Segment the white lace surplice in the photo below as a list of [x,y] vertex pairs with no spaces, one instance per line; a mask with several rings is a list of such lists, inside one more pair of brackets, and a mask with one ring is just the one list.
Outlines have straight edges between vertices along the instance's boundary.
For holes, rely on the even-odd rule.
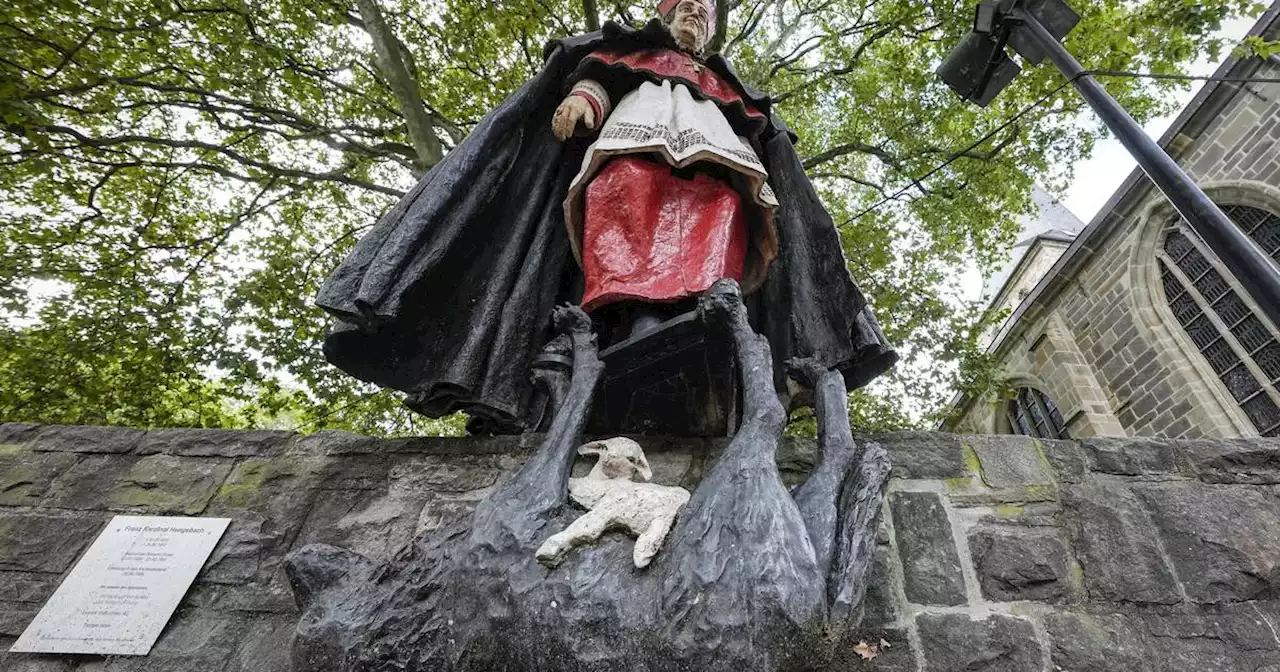
[[683,167],[702,161],[717,163],[730,169],[742,178],[742,191],[759,207],[767,235],[772,234],[772,213],[779,203],[767,182],[768,175],[756,152],[746,140],[736,134],[717,105],[711,101],[695,99],[684,84],[665,80],[660,84],[645,82],[622,99],[607,119],[598,138],[587,150],[581,169],[570,185],[564,205],[566,220],[575,257],[581,262],[581,238],[583,210],[583,191],[591,179],[611,157],[626,154],[646,153],[660,155],[673,167]]

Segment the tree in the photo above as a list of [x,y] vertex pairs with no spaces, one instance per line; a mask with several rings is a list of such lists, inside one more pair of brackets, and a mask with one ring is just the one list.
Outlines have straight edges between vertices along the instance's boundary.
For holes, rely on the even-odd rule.
[[[371,224],[498,102],[538,70],[544,41],[592,26],[602,18],[640,24],[652,3],[552,0],[293,0],[259,4],[242,0],[23,0],[0,9],[0,376],[0,420],[141,425],[336,427],[381,433],[459,431],[459,419],[432,423],[400,409],[395,394],[371,390],[324,363],[318,345],[329,320],[309,303],[320,282]],[[1079,118],[1081,104],[1050,68],[1033,69],[986,111],[961,104],[930,72],[971,23],[971,3],[900,0],[721,0],[718,43],[747,81],[776,95],[779,111],[799,134],[807,166],[841,228],[852,272],[874,298],[888,334],[908,357],[902,368],[873,392],[855,395],[854,414],[866,426],[910,425],[943,399],[956,362],[971,346],[980,309],[959,301],[954,269],[972,261],[990,267],[1010,242],[1034,179],[1060,186],[1103,131]],[[1174,73],[1201,54],[1220,53],[1211,35],[1224,18],[1259,10],[1244,0],[1076,0],[1084,20],[1069,42],[1089,67]],[[1109,88],[1141,119],[1166,110],[1174,81],[1112,80]],[[1041,106],[926,179],[917,179],[1041,98]]]

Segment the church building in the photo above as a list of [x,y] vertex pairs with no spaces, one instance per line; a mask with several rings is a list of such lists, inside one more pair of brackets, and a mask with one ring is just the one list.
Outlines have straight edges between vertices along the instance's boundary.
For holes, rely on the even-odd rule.
[[[1238,280],[1236,271],[1219,261],[1141,170],[1135,169],[1087,227],[1042,191],[1032,195],[1040,214],[1028,222],[1011,262],[987,283],[992,310],[1009,311],[1008,320],[990,335],[988,352],[995,356],[1013,391],[1013,399],[958,397],[943,429],[964,433],[1021,434],[1050,439],[1101,436],[1151,436],[1177,438],[1280,437],[1280,325],[1272,324]],[[1256,80],[1280,79],[1280,58],[1232,58],[1222,65],[1160,140],[1161,145],[1265,252],[1280,262],[1280,85]],[[1249,32],[1270,41],[1280,40],[1280,6],[1277,2]]]

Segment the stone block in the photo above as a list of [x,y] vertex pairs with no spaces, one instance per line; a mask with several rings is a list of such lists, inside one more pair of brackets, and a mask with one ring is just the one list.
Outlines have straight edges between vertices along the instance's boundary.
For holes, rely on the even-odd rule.
[[1052,469],[1055,480],[1064,483],[1078,483],[1085,477],[1086,471],[1084,457],[1075,441],[1053,440],[1045,440],[1040,443],[1044,456]]
[[7,672],[70,672],[76,668],[77,659],[65,656],[7,653],[10,644],[0,640],[0,670]]
[[[298,438],[289,445],[289,452],[313,456],[329,456],[413,454],[450,456],[485,455],[505,455],[527,453],[533,450],[542,441],[542,435],[530,434],[515,436],[492,436],[468,437],[464,439],[444,437],[410,437],[391,439],[381,439],[335,430],[323,430]],[[646,453],[650,452],[649,444],[644,444]]]
[[1084,572],[1084,584],[1091,598],[1113,602],[1134,602],[1171,604],[1180,601],[1180,594],[1172,572],[1163,559],[1153,524],[1138,498],[1124,486],[1092,480],[1065,488],[1063,503],[1078,559]]
[[981,465],[981,475],[984,482],[992,488],[1002,489],[1025,488],[1029,486],[1053,485],[1053,483],[1035,440],[1028,437],[965,436],[965,444],[975,452]]
[[102,510],[107,508],[107,495],[118,485],[141,458],[130,455],[86,455],[80,459],[53,482],[42,502],[42,506],[79,510]]
[[186,608],[181,608],[165,628],[149,655],[144,658],[129,659],[143,663],[140,669],[173,671],[224,670],[231,659],[236,655],[246,636],[252,619],[246,615],[218,613],[208,613]]
[[969,535],[969,545],[978,579],[984,596],[991,601],[1054,600],[1065,596],[1068,591],[1067,573],[1068,559],[1066,546],[1051,529],[1044,529],[1004,526],[977,530]]
[[38,452],[64,452],[110,454],[123,454],[132,452],[137,446],[144,434],[143,430],[127,428],[83,426],[58,426],[51,425],[39,427],[31,441],[32,449]]
[[866,590],[862,601],[863,617],[860,625],[873,628],[885,626],[895,622],[899,617],[898,599],[895,594],[891,562],[892,549],[888,544],[877,546],[871,567],[866,578]]
[[1152,439],[1089,438],[1081,441],[1081,449],[1085,456],[1088,469],[1095,472],[1114,475],[1133,476],[1189,473],[1189,465],[1179,449],[1177,441]]
[[896,541],[903,569],[906,598],[912,603],[934,605],[960,605],[966,602],[965,588],[959,558],[948,517],[940,497],[933,493],[909,492],[895,492],[890,495]]
[[299,615],[299,611],[282,562],[274,561],[268,565],[264,565],[249,582],[236,584],[224,582],[218,583],[198,579],[185,597],[183,603],[184,607],[202,613],[236,613],[251,617],[256,615],[279,614]]
[[1199,672],[1275,672],[1280,669],[1280,647],[1275,628],[1280,625],[1280,609],[1274,601],[1227,605],[1220,609],[1202,609],[1165,613],[1143,613],[1134,618],[1141,623],[1148,657],[1154,670],[1185,670]]
[[257,576],[263,565],[284,560],[284,545],[280,536],[264,529],[265,518],[253,512],[239,511],[214,549],[198,577],[200,581],[233,585],[247,583]]
[[1044,622],[1051,644],[1051,669],[1055,672],[1160,672],[1152,667],[1142,639],[1140,626],[1124,616],[1061,612],[1046,615]]
[[106,516],[101,514],[11,513],[0,513],[0,571],[38,572],[58,574],[68,569],[82,552],[96,537],[106,522]]
[[294,435],[285,431],[206,429],[157,429],[148,431],[141,439],[136,449],[137,453],[143,455],[162,454],[193,457],[264,457],[279,453]]
[[59,583],[59,576],[54,574],[14,571],[1,571],[0,576],[0,604],[7,604],[11,605],[24,603],[38,605],[44,602],[54,591]]
[[306,519],[318,492],[318,481],[326,463],[325,459],[292,454],[267,458],[250,458],[238,462],[221,485],[206,511],[208,515],[227,516],[238,520],[247,516],[261,516],[261,533],[270,536],[285,545],[291,543]]
[[39,609],[39,605],[13,607],[0,606],[0,636],[7,637],[18,637],[34,619]]
[[495,486],[511,466],[504,457],[489,455],[445,457],[429,455],[393,455],[389,456],[357,456],[327,464],[319,479],[320,493],[299,535],[297,544],[322,542],[348,548],[375,559],[386,558],[412,537],[419,528],[440,524],[440,519],[454,515],[443,509],[428,510],[427,505],[463,501],[456,509],[465,509]]
[[1280,595],[1280,500],[1250,486],[1207,485],[1191,482],[1141,486],[1134,489],[1147,505],[1166,551],[1189,598],[1199,602],[1243,601]]
[[926,672],[967,672],[979,670],[986,672],[1043,672],[1043,652],[1030,622],[1018,618],[994,615],[982,620],[971,620],[967,614],[926,614],[917,618]]
[[106,508],[121,511],[138,511],[153,515],[173,514],[184,515],[196,515],[202,513],[231,471],[231,460],[212,458],[188,458],[156,454],[139,459],[105,497]]
[[1245,440],[1190,441],[1180,444],[1189,457],[1192,467],[1202,481],[1210,483],[1280,484],[1280,439],[1250,439]]
[[889,453],[894,470],[894,478],[909,479],[942,479],[963,478],[971,475],[965,460],[961,436],[931,432],[896,432],[859,437],[864,440],[876,441],[882,444]]
[[41,425],[30,423],[2,423],[0,426],[0,446],[16,446],[25,444],[33,440],[37,432]]
[[298,624],[296,615],[289,615],[258,617],[248,623],[244,637],[239,643],[236,651],[224,669],[228,672],[288,672],[292,670],[291,655],[293,634]]
[[54,480],[66,471],[80,459],[78,455],[63,453],[34,453],[23,451],[14,451],[7,454],[0,450],[0,506],[37,506],[49,491]]

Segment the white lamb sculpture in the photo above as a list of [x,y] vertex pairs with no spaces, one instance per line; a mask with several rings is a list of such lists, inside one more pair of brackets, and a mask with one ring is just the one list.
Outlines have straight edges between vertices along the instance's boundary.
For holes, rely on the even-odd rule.
[[[638,537],[634,547],[633,560],[636,567],[643,568],[648,566],[672,527],[678,512],[690,499],[690,493],[683,488],[663,486],[649,483],[652,473],[642,450],[636,442],[625,438],[615,438],[586,444],[578,449],[579,456],[598,455],[598,460],[591,472],[584,478],[570,478],[568,488],[571,499],[589,510],[560,533],[553,535],[536,550],[538,561],[550,567],[558,565],[574,548],[596,540],[605,532],[614,529],[622,529],[632,536]],[[640,482],[634,482],[632,477],[639,477]]]

